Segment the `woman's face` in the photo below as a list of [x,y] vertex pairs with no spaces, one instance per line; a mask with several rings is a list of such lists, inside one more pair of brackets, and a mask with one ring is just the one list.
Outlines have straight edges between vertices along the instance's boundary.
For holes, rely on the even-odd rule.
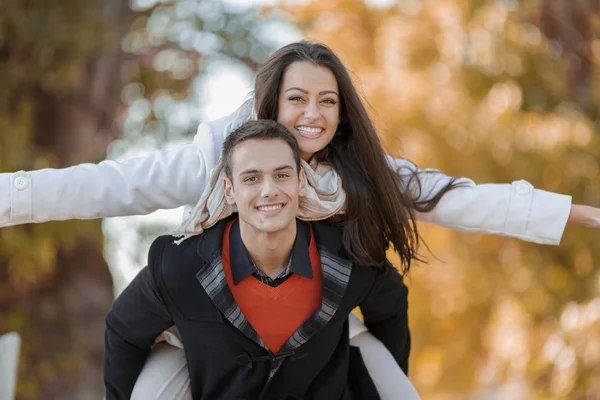
[[336,132],[340,119],[340,99],[337,81],[334,75],[328,68],[305,62],[295,62],[288,67],[283,76],[278,95],[278,110],[277,121],[295,135],[299,145],[301,156],[305,161],[309,161],[313,155],[329,144]]

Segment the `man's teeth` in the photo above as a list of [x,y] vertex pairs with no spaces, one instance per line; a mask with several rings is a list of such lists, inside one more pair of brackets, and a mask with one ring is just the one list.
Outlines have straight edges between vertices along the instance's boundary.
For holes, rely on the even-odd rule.
[[257,208],[262,211],[274,211],[282,207],[284,205],[275,205],[273,206],[261,206]]
[[297,129],[307,134],[313,134],[313,135],[321,133],[322,129],[320,128],[302,127],[297,127]]

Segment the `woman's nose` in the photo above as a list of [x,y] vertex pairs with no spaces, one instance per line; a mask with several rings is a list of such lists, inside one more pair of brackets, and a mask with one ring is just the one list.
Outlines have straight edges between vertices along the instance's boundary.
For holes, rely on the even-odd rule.
[[305,117],[310,119],[314,119],[318,118],[319,114],[319,110],[317,105],[313,102],[309,102],[306,106],[305,110],[304,111]]

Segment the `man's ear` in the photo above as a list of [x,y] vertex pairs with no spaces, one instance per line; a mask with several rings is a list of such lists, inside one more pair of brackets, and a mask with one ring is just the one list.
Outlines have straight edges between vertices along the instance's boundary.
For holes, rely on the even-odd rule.
[[304,169],[301,168],[299,174],[299,195],[301,196],[305,196],[306,192],[306,179]]
[[226,177],[223,182],[224,186],[224,192],[226,200],[229,205],[233,205],[235,204],[233,183]]

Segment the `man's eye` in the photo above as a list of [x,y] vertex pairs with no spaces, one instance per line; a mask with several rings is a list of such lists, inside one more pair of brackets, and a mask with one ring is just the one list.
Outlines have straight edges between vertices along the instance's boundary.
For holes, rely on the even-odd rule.
[[248,183],[255,182],[258,178],[256,177],[248,177],[244,179],[244,182],[250,182]]
[[277,177],[277,178],[282,179],[289,178],[289,174],[281,173],[282,174],[278,174]]

